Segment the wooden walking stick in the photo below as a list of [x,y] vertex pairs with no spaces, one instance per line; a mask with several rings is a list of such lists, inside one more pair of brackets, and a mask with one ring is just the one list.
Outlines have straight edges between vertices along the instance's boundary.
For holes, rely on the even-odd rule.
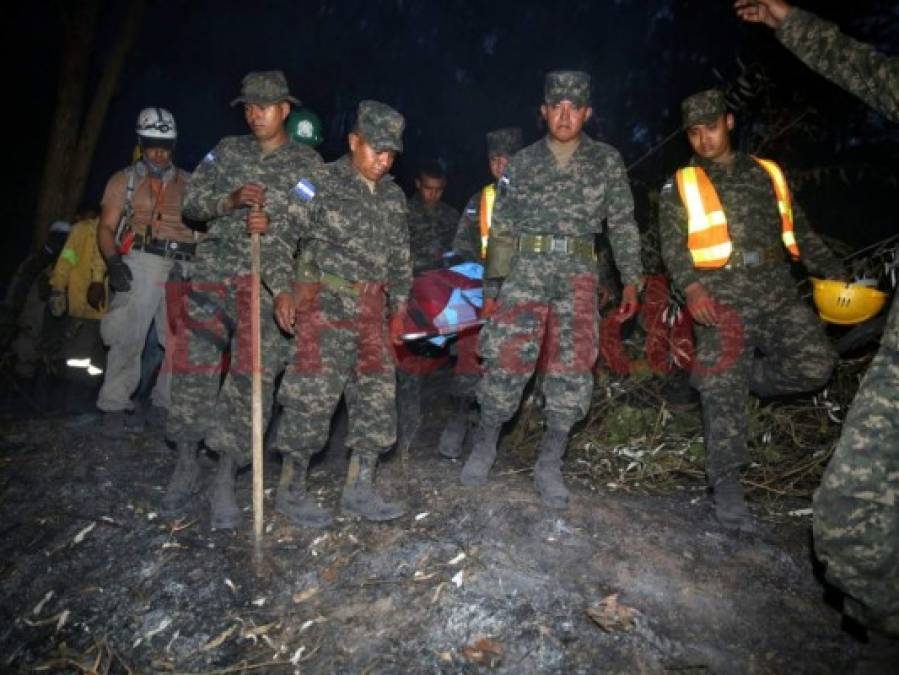
[[[252,233],[251,238],[251,275],[250,320],[252,360],[252,453],[254,544],[255,561],[260,564],[262,560],[263,516],[263,428],[262,401],[261,315],[260,298],[261,256],[260,233]],[[257,205],[252,208],[259,211],[260,207]]]

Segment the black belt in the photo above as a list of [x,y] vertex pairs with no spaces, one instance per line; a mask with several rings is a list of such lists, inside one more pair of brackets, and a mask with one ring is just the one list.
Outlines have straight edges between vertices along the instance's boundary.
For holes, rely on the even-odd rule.
[[196,253],[196,242],[181,242],[173,240],[168,240],[152,238],[146,238],[141,235],[136,235],[133,244],[132,249],[181,261],[187,261],[192,260]]

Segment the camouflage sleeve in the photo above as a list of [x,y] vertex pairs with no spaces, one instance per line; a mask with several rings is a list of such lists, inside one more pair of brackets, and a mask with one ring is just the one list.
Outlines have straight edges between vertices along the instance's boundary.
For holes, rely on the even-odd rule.
[[597,258],[596,262],[598,282],[600,286],[606,288],[611,294],[616,295],[617,280],[615,276],[607,249],[604,247],[600,247],[597,252]]
[[620,155],[617,151],[613,151],[604,172],[604,176],[607,183],[607,209],[608,237],[616,264],[623,284],[639,286],[642,282],[642,263],[640,249],[640,234],[633,215],[634,210],[633,199],[626,170]]
[[817,274],[825,278],[837,278],[843,276],[845,273],[840,262],[832,252],[812,229],[804,211],[794,199],[792,206],[794,219],[794,232],[799,249],[803,265],[812,273]]
[[280,193],[267,192],[266,210],[269,216],[269,233],[262,237],[263,275],[274,297],[281,293],[291,291],[294,278],[294,259],[301,233],[308,218],[308,202],[303,202],[294,195],[294,190]]
[[858,41],[842,33],[836,25],[824,20],[805,10],[793,8],[775,32],[779,40],[808,66],[841,87],[857,96],[870,106],[893,121],[899,121],[899,57],[890,57],[878,52],[868,44]]
[[470,199],[459,220],[456,233],[452,243],[452,248],[456,254],[467,261],[480,261],[480,255],[479,208],[475,196]]
[[191,179],[184,193],[182,208],[182,215],[187,218],[198,221],[209,221],[224,214],[224,201],[229,195],[218,186],[221,170],[219,166],[223,149],[223,142],[219,142],[203,159],[191,175]]
[[494,204],[488,241],[488,249],[495,236],[516,236],[515,223],[517,219],[517,211],[519,199],[517,182],[515,178],[514,161],[507,166],[505,174],[500,178],[497,184],[497,191]]
[[394,220],[396,224],[391,230],[391,241],[386,242],[389,248],[387,290],[389,307],[394,311],[407,301],[411,290],[412,278],[412,266],[408,227],[406,226],[407,212],[405,196],[400,193],[397,199],[399,206]]
[[682,292],[693,283],[699,281],[699,277],[692,263],[687,243],[687,214],[674,185],[674,178],[671,178],[663,187],[660,194],[659,215],[659,230],[661,254],[666,267],[675,284]]

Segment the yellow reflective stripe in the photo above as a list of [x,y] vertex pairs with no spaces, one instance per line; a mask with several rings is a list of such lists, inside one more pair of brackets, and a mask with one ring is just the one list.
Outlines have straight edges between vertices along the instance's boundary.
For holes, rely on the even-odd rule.
[[60,258],[69,262],[72,266],[76,266],[78,264],[79,258],[76,251],[72,248],[66,247],[60,254]]
[[689,224],[689,232],[693,235],[718,226],[726,225],[726,218],[723,211],[714,211],[707,214],[703,213],[702,218],[690,219]]
[[782,240],[785,246],[789,248],[797,245],[796,239],[794,233],[791,231],[784,231],[782,234]]
[[688,228],[691,233],[699,232],[709,228],[711,224],[702,204],[695,167],[686,167],[682,169],[684,177],[683,185],[685,191],[684,195],[688,214]]
[[793,214],[792,209],[790,204],[782,200],[778,200],[778,205],[779,211],[782,216],[786,216],[789,220],[791,225],[793,220]]
[[793,217],[790,192],[784,175],[779,166],[774,161],[753,157],[766,171],[773,182],[778,203],[779,212],[790,220],[789,225],[792,226]]
[[699,264],[706,262],[727,260],[730,256],[732,252],[732,245],[730,241],[725,243],[700,249],[690,250],[693,257],[694,263]]
[[496,188],[494,184],[486,185],[482,192],[480,220],[481,257],[486,260],[489,237],[489,232],[492,222],[492,215],[496,192]]

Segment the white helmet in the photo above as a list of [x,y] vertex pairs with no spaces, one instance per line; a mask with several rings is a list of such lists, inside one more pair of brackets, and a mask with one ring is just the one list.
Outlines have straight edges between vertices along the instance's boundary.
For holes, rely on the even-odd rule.
[[177,132],[175,120],[173,116],[168,110],[157,107],[150,107],[144,109],[140,112],[137,120],[136,131],[139,136],[146,138],[159,139],[173,141],[177,138]]

